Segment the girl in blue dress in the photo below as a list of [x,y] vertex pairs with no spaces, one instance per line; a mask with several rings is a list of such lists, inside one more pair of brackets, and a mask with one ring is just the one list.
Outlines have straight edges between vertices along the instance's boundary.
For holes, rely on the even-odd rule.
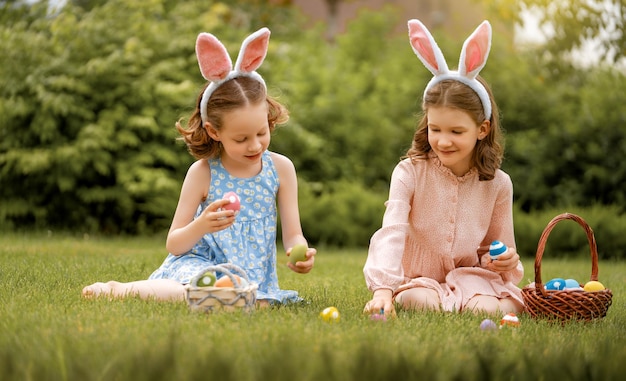
[[[132,295],[163,300],[183,300],[185,296],[184,285],[207,266],[224,263],[232,263],[244,269],[250,280],[258,284],[257,299],[260,304],[290,303],[300,300],[297,291],[279,289],[276,269],[277,261],[276,237],[277,233],[277,210],[280,211],[283,244],[289,254],[293,246],[307,243],[301,228],[298,204],[296,171],[291,160],[280,154],[268,151],[271,134],[277,124],[284,123],[288,118],[288,111],[268,94],[263,78],[255,71],[265,58],[270,32],[267,28],[263,28],[244,40],[234,69],[224,46],[212,34],[200,33],[196,43],[196,50],[202,74],[209,82],[198,99],[196,108],[185,129],[177,122],[177,127],[190,152],[197,160],[190,166],[183,183],[179,201],[167,238],[166,247],[169,253],[162,265],[145,280],[123,283],[113,281],[93,284],[83,289],[83,296],[90,297],[104,295],[120,297]],[[305,260],[292,264],[285,260],[290,269],[299,273],[309,273],[313,267],[316,249],[308,248]],[[240,210],[236,212],[223,207],[231,202],[223,198],[224,194],[233,191],[240,197]]]

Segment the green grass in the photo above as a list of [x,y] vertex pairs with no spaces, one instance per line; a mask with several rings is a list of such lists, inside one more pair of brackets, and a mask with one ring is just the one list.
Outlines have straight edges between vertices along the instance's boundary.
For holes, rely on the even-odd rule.
[[[309,303],[244,313],[190,313],[186,304],[137,300],[85,300],[80,297],[81,287],[92,282],[112,279],[127,281],[146,278],[165,257],[164,238],[100,238],[13,234],[0,235],[0,380],[376,380],[610,380],[622,377],[626,372],[626,316],[624,293],[626,289],[626,265],[622,262],[600,262],[600,280],[613,290],[613,303],[606,318],[590,323],[551,324],[521,315],[521,328],[482,332],[478,327],[485,315],[399,312],[397,320],[384,323],[371,321],[360,313],[369,296],[361,273],[367,250],[319,250],[315,268],[310,275],[297,275],[280,265],[279,276],[281,288],[298,290]],[[542,275],[543,281],[559,276],[588,280],[591,269],[589,258],[552,260],[543,255]],[[319,311],[332,304],[341,311],[341,322],[329,325],[318,318]],[[533,258],[522,258],[526,268],[524,284],[533,280]]]

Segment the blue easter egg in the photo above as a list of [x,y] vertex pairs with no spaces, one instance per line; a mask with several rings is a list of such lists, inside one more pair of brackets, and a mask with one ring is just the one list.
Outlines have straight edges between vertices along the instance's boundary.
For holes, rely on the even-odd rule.
[[578,281],[574,280],[576,279],[565,279],[565,289],[576,289],[581,287]]
[[562,290],[566,287],[566,283],[565,279],[561,278],[554,278],[552,279],[546,283],[545,288],[547,290]]
[[507,251],[507,246],[503,243],[497,240],[492,242],[489,248],[489,254],[491,258],[491,259],[495,259],[501,254]]

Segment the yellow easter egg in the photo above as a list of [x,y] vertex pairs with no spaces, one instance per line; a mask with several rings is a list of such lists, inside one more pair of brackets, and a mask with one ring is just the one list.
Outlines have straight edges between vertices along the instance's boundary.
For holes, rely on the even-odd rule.
[[588,281],[584,286],[584,291],[591,292],[606,290],[603,284],[597,281]]
[[320,316],[323,320],[330,323],[334,323],[339,322],[340,318],[340,314],[337,308],[335,307],[328,307],[321,311]]

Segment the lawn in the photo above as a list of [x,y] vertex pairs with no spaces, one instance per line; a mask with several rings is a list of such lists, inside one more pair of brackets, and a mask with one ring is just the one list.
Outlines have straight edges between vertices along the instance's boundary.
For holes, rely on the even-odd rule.
[[[385,322],[372,321],[360,313],[369,295],[361,272],[367,249],[340,250],[318,248],[315,270],[309,275],[294,274],[284,266],[278,267],[281,288],[298,290],[307,303],[244,313],[223,313],[207,314],[190,312],[186,304],[137,300],[84,300],[80,295],[81,288],[88,283],[113,279],[123,281],[146,278],[165,258],[164,237],[117,238],[71,237],[67,235],[2,233],[0,239],[0,379],[6,380],[397,380],[612,380],[626,375],[626,264],[622,262],[600,262],[599,279],[613,291],[613,303],[604,319],[588,323],[554,324],[520,315],[521,325],[518,329],[501,329],[489,332],[481,331],[479,325],[486,315],[400,312],[397,319]],[[546,252],[542,266],[543,281],[557,276],[588,281],[591,269],[589,258],[552,260]],[[342,315],[339,322],[332,325],[319,319],[320,310],[335,305]],[[523,259],[527,273],[521,286],[534,280],[532,255]]]

